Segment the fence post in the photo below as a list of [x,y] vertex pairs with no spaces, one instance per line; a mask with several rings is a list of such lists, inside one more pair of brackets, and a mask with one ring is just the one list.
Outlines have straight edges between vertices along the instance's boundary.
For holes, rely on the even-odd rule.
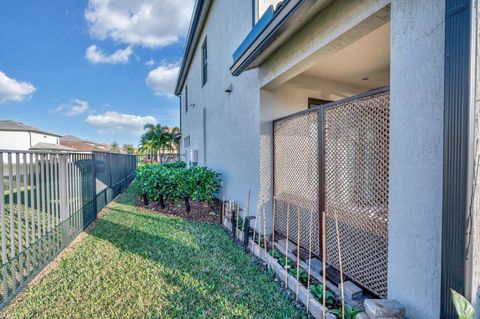
[[248,252],[249,244],[249,239],[251,227],[250,225],[250,221],[256,218],[255,216],[247,216],[249,217],[245,217],[245,225],[243,231],[244,249],[245,252]]
[[[96,173],[96,157],[94,153],[92,153],[92,174],[93,178],[92,179],[93,189],[92,194],[93,192],[93,204],[95,217],[96,217],[98,212],[97,201],[96,179],[97,178]],[[85,228],[88,225],[84,225]]]
[[110,153],[108,153],[108,159],[109,175],[109,183],[108,187],[111,188],[112,186],[112,171],[111,158],[112,154]]
[[232,212],[231,219],[232,231],[232,235],[235,240],[236,237],[237,228],[236,217],[237,213],[235,209],[233,209]]
[[68,238],[69,229],[69,225],[66,221],[69,215],[69,210],[67,194],[68,181],[67,166],[68,155],[62,154],[59,157],[59,174],[60,206],[60,212],[61,234],[61,238],[62,242],[61,245],[64,246],[64,244]]

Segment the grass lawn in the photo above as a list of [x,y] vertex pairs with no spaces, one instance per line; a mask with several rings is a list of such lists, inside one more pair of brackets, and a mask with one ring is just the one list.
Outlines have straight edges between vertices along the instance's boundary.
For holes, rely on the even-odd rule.
[[108,211],[80,244],[62,258],[57,268],[28,290],[6,314],[10,318],[227,318],[300,318],[304,316],[277,286],[270,275],[260,271],[219,226],[189,221],[174,217],[164,216],[139,210],[133,206],[136,197],[133,185],[119,201],[110,204]]

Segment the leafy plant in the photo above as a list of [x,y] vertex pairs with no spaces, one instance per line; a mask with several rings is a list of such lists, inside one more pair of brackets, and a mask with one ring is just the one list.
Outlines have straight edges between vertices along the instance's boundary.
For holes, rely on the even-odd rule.
[[271,249],[270,248],[269,253],[274,259],[278,260],[283,256],[277,251],[279,250],[275,250]]
[[155,164],[145,165],[138,168],[136,172],[136,178],[142,194],[147,194],[149,199],[153,201],[158,201],[161,193],[165,199],[181,200],[189,198],[195,201],[210,201],[214,199],[217,192],[219,191],[221,182],[219,174],[205,167],[201,167],[185,168],[185,162],[179,162],[176,164],[167,164],[161,165]]
[[[300,268],[299,273],[299,278],[300,282],[304,283],[305,285],[308,281],[308,274],[304,269]],[[289,270],[289,274],[295,277],[296,279],[297,275],[297,267],[295,267],[290,269]]]
[[287,262],[284,256],[282,256],[278,259],[278,263],[284,268],[289,268],[292,264],[293,266],[293,261],[289,258],[288,257]]
[[[325,290],[324,290],[323,286],[320,282],[319,284],[310,286],[310,290],[312,294],[315,298],[321,302],[323,302],[323,295]],[[325,294],[326,300],[326,305],[329,306],[333,305],[335,298],[333,293],[327,290],[326,290]]]
[[181,161],[179,161],[175,162],[162,164],[163,167],[168,168],[186,168],[187,164],[185,162]]
[[470,302],[463,296],[459,293],[452,289],[451,290],[450,288],[452,301],[455,307],[459,319],[473,319],[474,317],[474,309]]
[[[346,303],[344,311],[345,313],[344,319],[354,319],[358,316],[357,315],[364,312],[364,310],[360,309],[355,310],[355,309]],[[340,309],[331,309],[330,312],[340,318],[342,318],[342,310]]]

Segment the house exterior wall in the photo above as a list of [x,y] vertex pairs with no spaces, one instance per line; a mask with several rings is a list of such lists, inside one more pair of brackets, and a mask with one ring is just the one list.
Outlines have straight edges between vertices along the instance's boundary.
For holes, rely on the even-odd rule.
[[27,150],[34,144],[30,144],[30,132],[14,131],[0,131],[0,149],[11,150]]
[[[182,133],[181,154],[190,153],[190,150],[198,150],[199,165],[205,165],[221,173],[223,182],[222,192],[219,197],[225,196],[230,199],[240,200],[243,207],[247,205],[248,190],[251,190],[250,212],[255,211],[258,191],[259,179],[257,167],[259,166],[259,101],[258,78],[256,70],[248,71],[237,77],[232,76],[229,70],[232,63],[232,54],[251,29],[252,5],[250,1],[224,0],[213,2],[192,60],[181,94],[181,125]],[[206,36],[207,37],[208,59],[208,82],[202,87],[201,79],[201,47]],[[188,112],[185,114],[185,86],[188,86]],[[185,147],[183,139],[190,135],[190,147]],[[230,93],[224,92],[231,84],[234,90]],[[184,161],[190,159],[183,156]]]
[[[58,144],[58,137],[50,135],[35,133],[36,132],[18,131],[0,131],[0,150],[14,150],[25,151],[30,149],[30,147],[40,142]],[[8,159],[6,153],[3,159],[5,163]]]
[[[315,60],[342,48],[391,20],[391,79],[390,211],[389,226],[388,298],[399,300],[407,309],[407,318],[439,318],[440,312],[443,142],[444,66],[444,15],[445,0],[369,0],[357,1],[341,0],[333,2],[300,30],[261,65],[259,69],[245,72],[238,78],[231,77],[229,71],[232,61],[230,53],[234,51],[250,29],[251,3],[228,0],[213,4],[186,80],[188,91],[189,112],[185,114],[185,85],[182,90],[182,137],[190,136],[191,147],[180,150],[198,149],[200,164],[206,165],[223,173],[224,193],[227,197],[239,199],[245,204],[248,188],[253,193],[250,211],[254,211],[257,192],[267,207],[267,217],[270,221],[272,186],[272,119],[305,109],[308,96],[323,98],[318,92],[289,87],[285,83],[312,66]],[[209,79],[205,87],[201,87],[200,46],[208,35]],[[229,94],[224,92],[231,83],[234,91]]]
[[408,318],[436,319],[440,317],[441,247],[442,215],[443,134],[444,76],[444,33],[445,0],[416,1],[394,0],[391,7],[391,125],[390,158],[390,202],[388,280],[389,298],[396,299],[406,306]]
[[0,149],[9,150],[29,150],[30,147],[36,144],[41,142],[45,143],[58,144],[58,137],[50,135],[33,132],[21,131],[0,131]]
[[56,136],[49,135],[32,132],[32,146],[34,146],[36,144],[41,142],[46,143],[55,144],[59,144],[59,138]]

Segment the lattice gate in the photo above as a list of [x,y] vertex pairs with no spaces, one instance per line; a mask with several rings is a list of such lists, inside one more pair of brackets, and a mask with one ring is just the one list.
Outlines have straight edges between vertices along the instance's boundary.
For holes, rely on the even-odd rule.
[[382,297],[387,296],[388,195],[389,175],[389,91],[385,88],[355,97],[332,103],[285,117],[274,122],[274,192],[276,205],[275,220],[275,230],[286,237],[287,227],[290,234],[289,239],[296,243],[297,225],[297,212],[300,212],[300,245],[308,250],[310,217],[312,221],[312,253],[321,256],[320,212],[325,210],[327,218],[326,243],[328,264],[339,269],[336,237],[335,218],[338,220],[341,242],[343,269],[345,274],[372,292]]

